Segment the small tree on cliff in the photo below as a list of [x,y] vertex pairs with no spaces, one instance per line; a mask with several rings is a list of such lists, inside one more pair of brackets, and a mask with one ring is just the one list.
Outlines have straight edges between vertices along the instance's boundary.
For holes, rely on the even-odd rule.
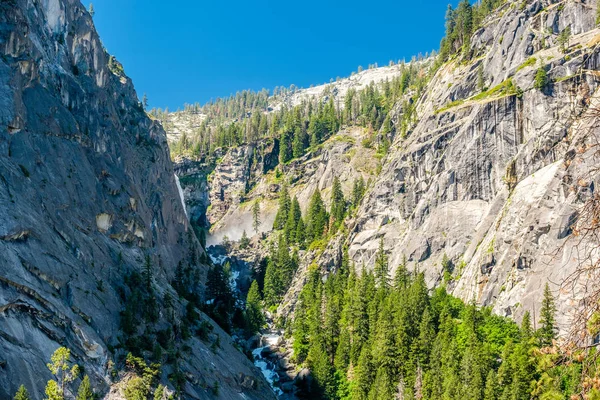
[[258,230],[261,224],[260,215],[260,206],[259,199],[256,199],[254,203],[252,208],[253,228],[255,231],[255,233],[258,233]]
[[21,385],[15,395],[14,400],[30,400],[30,396],[27,390],[24,385]]
[[85,375],[78,389],[78,393],[76,399],[77,400],[92,400],[94,399],[94,395],[90,382],[88,375]]
[[548,79],[546,70],[545,66],[541,65],[538,69],[535,76],[534,85],[535,88],[541,91],[545,90],[548,84]]
[[48,381],[46,389],[46,394],[49,400],[64,400],[66,385],[75,380],[79,374],[79,368],[77,364],[71,365],[70,354],[70,350],[64,347],[59,347],[53,354],[51,358],[51,362],[46,365],[56,379]]

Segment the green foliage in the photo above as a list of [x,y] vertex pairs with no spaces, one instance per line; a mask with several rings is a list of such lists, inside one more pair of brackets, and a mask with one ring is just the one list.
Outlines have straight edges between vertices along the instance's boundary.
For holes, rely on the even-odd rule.
[[346,202],[342,191],[341,184],[338,177],[336,176],[333,182],[331,198],[331,214],[333,229],[337,229],[343,223],[346,211]]
[[94,393],[92,389],[88,375],[85,375],[78,389],[76,400],[94,400]]
[[289,195],[288,188],[286,183],[284,183],[279,197],[279,206],[274,222],[273,229],[283,229],[288,218],[288,214],[291,208],[291,200]]
[[501,96],[514,95],[518,93],[519,89],[514,83],[512,79],[510,78],[503,82],[498,85],[479,94],[471,98],[476,101],[496,96]]
[[534,83],[534,88],[535,88],[541,91],[545,90],[548,84],[548,79],[547,75],[546,68],[545,66],[540,66],[537,71],[535,76]]
[[55,380],[49,381],[46,390],[46,394],[50,400],[54,400],[60,398],[64,398],[66,391],[66,386],[77,378],[79,374],[79,368],[77,364],[72,364],[71,359],[71,354],[69,349],[64,347],[59,347],[53,354],[51,357],[51,362],[47,364],[47,366],[51,373],[55,376]]
[[29,393],[25,387],[24,385],[21,385],[17,391],[14,397],[14,400],[29,400],[31,399]]
[[255,333],[259,331],[264,324],[265,320],[263,315],[261,306],[262,300],[259,289],[258,284],[256,280],[254,280],[251,285],[247,295],[246,302],[246,322],[248,329],[250,333]]
[[146,383],[142,378],[138,377],[134,377],[128,381],[125,387],[124,392],[124,396],[126,400],[146,400],[149,393],[149,389]]
[[[230,267],[227,262],[225,266],[217,265],[210,268],[207,274],[206,287],[205,295],[208,302],[205,306],[205,310],[224,330],[229,332],[232,327],[232,320],[234,309],[236,299],[230,285]],[[188,303],[187,318],[190,323],[196,322],[199,318],[195,311],[192,303]]]
[[51,380],[47,382],[47,384],[45,390],[46,397],[45,400],[64,400],[64,395],[63,391],[55,380]]
[[319,240],[325,236],[325,229],[327,226],[329,217],[324,204],[319,190],[315,190],[311,198],[308,209],[306,232],[306,241],[309,243]]
[[440,62],[444,62],[452,56],[456,54],[461,54],[464,59],[470,59],[470,37],[482,24],[485,17],[498,7],[503,4],[506,0],[484,0],[480,1],[475,4],[471,4],[468,0],[462,0],[455,10],[449,4],[446,14],[446,34],[441,43],[439,56]]
[[[298,363],[305,363],[313,372],[316,383],[311,394],[314,398],[336,399],[341,398],[364,399],[378,399],[393,398],[401,391],[405,399],[508,399],[530,399],[534,382],[538,379],[536,361],[531,355],[533,346],[529,319],[525,317],[521,331],[510,320],[494,315],[487,308],[479,309],[473,305],[466,305],[446,293],[442,286],[429,295],[423,274],[409,274],[404,265],[398,267],[393,286],[381,284],[387,277],[387,261],[381,245],[376,257],[375,274],[364,271],[358,277],[347,264],[347,259],[324,281],[317,266],[311,267],[307,281],[300,295],[292,325],[294,357]],[[450,262],[446,260],[444,264],[447,269]]]
[[241,249],[246,249],[250,244],[250,240],[247,235],[245,230],[244,230],[241,238],[240,239],[239,245]]
[[481,62],[478,67],[477,76],[477,85],[478,89],[480,92],[484,92],[486,90],[485,79],[483,68],[483,62]]
[[352,209],[357,209],[358,208],[366,190],[364,179],[363,179],[362,174],[360,177],[355,179],[353,183],[352,196]]
[[518,72],[523,69],[529,67],[534,66],[536,63],[537,59],[534,57],[530,57],[522,64],[517,68],[516,72]]
[[542,347],[547,346],[551,346],[553,342],[557,337],[555,317],[556,309],[554,298],[550,290],[548,283],[546,283],[544,290],[542,304],[540,312],[540,327],[537,333]]
[[559,47],[562,53],[567,53],[571,36],[571,28],[572,27],[568,26],[566,28],[562,30],[558,36],[557,41],[559,45]]
[[376,281],[380,288],[387,288],[388,284],[389,276],[389,270],[387,256],[385,252],[384,247],[383,236],[380,240],[379,247],[376,256],[375,261],[374,272],[376,279]]
[[161,384],[159,384],[154,392],[154,400],[164,400],[165,398],[165,387]]
[[252,209],[253,228],[255,232],[257,234],[261,224],[260,208],[260,204],[259,199],[256,199],[253,204]]
[[297,252],[295,250],[291,255],[289,244],[284,233],[279,234],[277,247],[271,245],[270,254],[268,259],[264,282],[264,303],[267,308],[278,304],[290,285],[294,274],[298,266],[299,261]]
[[109,70],[115,75],[121,77],[125,76],[123,65],[112,55],[109,56],[108,66]]

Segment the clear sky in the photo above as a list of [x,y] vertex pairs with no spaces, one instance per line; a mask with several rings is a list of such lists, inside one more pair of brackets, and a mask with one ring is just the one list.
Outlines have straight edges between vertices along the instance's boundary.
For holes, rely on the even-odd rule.
[[205,102],[212,98],[223,97],[244,89],[259,90],[294,84],[299,87],[328,82],[330,78],[347,76],[358,67],[374,63],[385,65],[392,59],[396,60],[437,49],[444,32],[444,17],[448,0],[413,1],[391,0],[370,1],[308,0],[300,1],[244,0],[93,0],[96,26],[107,50],[123,63],[126,72],[133,80],[139,96],[146,92],[152,107],[182,108],[184,103]]

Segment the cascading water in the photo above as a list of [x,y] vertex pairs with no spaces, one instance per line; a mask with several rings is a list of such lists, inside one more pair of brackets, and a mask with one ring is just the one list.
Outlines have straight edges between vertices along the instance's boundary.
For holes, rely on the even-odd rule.
[[259,347],[253,350],[252,352],[254,359],[254,365],[260,369],[263,375],[270,385],[277,396],[281,396],[285,393],[278,386],[280,378],[279,374],[276,371],[276,365],[274,361],[269,359],[264,355],[271,352],[271,346],[277,346],[281,339],[281,335],[277,333],[268,333],[261,336]]
[[188,217],[187,211],[184,199],[184,194],[181,186],[180,181],[177,175],[175,174],[174,173],[176,183],[180,198],[186,217]]

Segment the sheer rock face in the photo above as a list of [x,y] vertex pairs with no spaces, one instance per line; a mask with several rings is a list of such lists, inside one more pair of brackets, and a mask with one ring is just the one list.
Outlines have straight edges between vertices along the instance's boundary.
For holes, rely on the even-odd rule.
[[[449,286],[455,294],[467,301],[474,299],[481,304],[493,305],[496,312],[519,319],[524,311],[539,308],[543,287],[548,281],[559,298],[560,327],[564,331],[568,326],[568,316],[585,290],[583,286],[559,293],[557,284],[563,282],[582,259],[575,255],[575,240],[570,239],[570,226],[576,218],[575,212],[593,192],[598,176],[592,169],[598,158],[590,144],[595,142],[598,131],[593,118],[599,82],[600,51],[596,44],[600,30],[595,29],[595,4],[591,2],[552,2],[535,1],[523,9],[510,2],[497,11],[472,38],[472,53],[482,57],[466,65],[451,61],[438,71],[418,104],[419,120],[406,141],[397,141],[390,152],[379,177],[365,199],[350,240],[350,255],[356,261],[372,265],[379,240],[383,236],[393,270],[406,257],[410,266],[424,271],[432,285],[441,283],[443,274],[441,261],[445,253],[455,264],[455,279]],[[511,78],[524,94],[468,100],[455,107],[443,109],[448,103],[476,95],[477,71],[481,63],[487,86],[493,88]],[[533,88],[535,74],[541,59],[548,68],[548,76],[556,82],[543,91]],[[567,57],[559,52],[555,35],[570,25],[573,35]],[[537,61],[528,67],[523,65],[532,56]]]
[[[105,52],[86,9],[76,0],[7,0],[0,3],[0,399],[11,397],[22,382],[36,399],[42,398],[44,385],[51,377],[45,363],[58,346],[70,347],[75,362],[83,366],[97,388],[106,391],[111,384],[109,346],[118,343],[119,312],[124,308],[118,291],[127,272],[140,268],[146,255],[151,257],[158,294],[175,293],[170,285],[177,263],[193,253],[198,260],[203,251],[189,228],[179,196],[162,127],[147,117],[139,102],[131,81],[124,74],[121,66]],[[186,392],[195,398],[210,398],[210,393],[204,387],[219,381],[222,395],[237,398],[242,391],[250,398],[272,398],[267,384],[245,356],[235,350],[229,337],[216,327],[223,348],[213,353],[201,342],[191,338],[190,351],[179,364],[187,379]],[[254,388],[242,388],[248,377],[256,383]],[[198,265],[203,274],[207,267]]]

